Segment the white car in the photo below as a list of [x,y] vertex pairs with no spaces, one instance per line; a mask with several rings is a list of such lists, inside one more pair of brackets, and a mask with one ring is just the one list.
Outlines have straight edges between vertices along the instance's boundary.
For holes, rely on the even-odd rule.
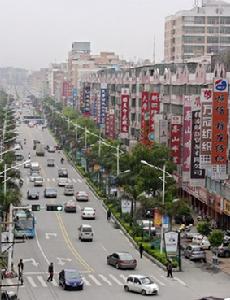
[[42,177],[37,173],[32,173],[30,176],[30,181],[33,182],[34,182],[35,178]]
[[81,218],[84,219],[95,219],[95,209],[91,207],[84,207],[82,210],[81,214]]
[[65,187],[66,185],[66,183],[67,185],[69,181],[67,177],[62,177],[58,178],[58,186],[60,186]]
[[131,291],[142,294],[143,295],[157,295],[159,292],[159,287],[150,277],[143,275],[138,275],[134,274],[136,275],[129,275],[124,285],[124,289],[126,292]]
[[21,150],[21,145],[20,144],[16,144],[14,148],[14,150]]
[[195,235],[192,239],[192,243],[200,246],[203,250],[207,250],[210,249],[211,245],[207,237],[202,235]]

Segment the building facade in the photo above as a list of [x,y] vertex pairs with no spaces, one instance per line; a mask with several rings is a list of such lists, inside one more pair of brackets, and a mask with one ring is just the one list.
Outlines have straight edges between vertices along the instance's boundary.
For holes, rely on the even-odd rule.
[[200,56],[205,56],[215,54],[227,49],[230,50],[230,4],[224,1],[210,0],[203,0],[201,5],[196,5],[192,10],[180,11],[173,15],[166,18],[165,23],[164,50],[164,62],[183,62],[188,59]]

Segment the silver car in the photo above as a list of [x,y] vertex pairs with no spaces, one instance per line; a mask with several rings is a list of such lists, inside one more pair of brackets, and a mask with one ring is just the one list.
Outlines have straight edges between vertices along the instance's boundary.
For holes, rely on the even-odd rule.
[[207,261],[206,257],[206,253],[205,252],[200,246],[191,244],[185,248],[184,253],[185,258],[187,258],[194,261],[197,260],[203,260],[201,261],[205,262]]

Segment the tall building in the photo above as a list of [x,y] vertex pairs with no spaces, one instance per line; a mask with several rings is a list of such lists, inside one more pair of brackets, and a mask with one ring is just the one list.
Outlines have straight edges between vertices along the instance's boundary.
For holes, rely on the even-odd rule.
[[174,15],[167,17],[165,21],[164,53],[164,62],[183,62],[188,59],[200,56],[209,56],[221,52],[226,49],[230,50],[230,3],[216,0],[202,0],[202,4],[198,5],[196,0],[194,7],[190,10],[179,11]]

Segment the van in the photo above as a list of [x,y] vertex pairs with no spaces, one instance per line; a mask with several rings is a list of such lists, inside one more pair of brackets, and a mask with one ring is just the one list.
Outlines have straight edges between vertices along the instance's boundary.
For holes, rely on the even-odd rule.
[[79,240],[82,241],[86,240],[91,241],[93,241],[93,230],[91,226],[91,225],[86,224],[82,224],[79,228]]
[[48,158],[47,161],[47,166],[50,167],[54,167],[55,165],[55,160],[52,158]]
[[36,147],[36,155],[39,156],[44,156],[45,154],[45,150],[43,145],[41,144],[37,144]]
[[72,184],[66,184],[64,190],[64,195],[74,195],[74,188]]
[[39,172],[40,171],[40,167],[38,162],[31,162],[30,167],[30,169],[32,173],[35,172]]
[[37,177],[35,177],[34,180],[34,186],[43,186],[43,177],[39,176]]

